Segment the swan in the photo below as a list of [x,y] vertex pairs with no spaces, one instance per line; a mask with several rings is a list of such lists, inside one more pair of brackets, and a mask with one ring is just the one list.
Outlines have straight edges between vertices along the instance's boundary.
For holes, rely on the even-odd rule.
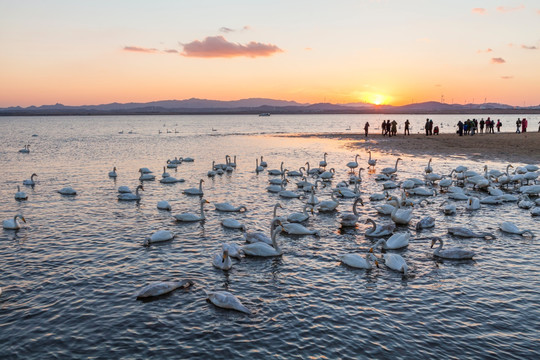
[[500,196],[488,196],[480,200],[481,205],[482,204],[499,205],[503,203],[503,201],[498,197]]
[[260,165],[259,166],[259,162],[257,158],[256,160],[256,165],[255,172],[258,173],[264,171],[264,167]]
[[434,173],[429,173],[424,176],[424,177],[426,180],[426,184],[431,184],[431,185],[436,181],[443,179],[443,175],[438,174]]
[[24,148],[19,150],[20,153],[29,153],[30,151],[29,149],[30,145],[24,145]]
[[398,188],[400,185],[397,183],[393,181],[387,181],[383,183],[382,182],[383,188],[385,190]]
[[246,255],[250,256],[267,257],[280,256],[282,255],[282,251],[279,247],[276,240],[277,235],[282,231],[282,227],[279,225],[273,230],[271,240],[271,245],[265,242],[259,241],[255,242],[242,246],[242,250]]
[[454,180],[451,178],[444,178],[439,181],[439,186],[441,189],[442,192],[445,189],[447,189],[454,184]]
[[381,225],[377,225],[373,220],[368,218],[365,222],[366,224],[370,223],[372,224],[372,228],[366,230],[365,235],[369,237],[381,237],[385,236],[390,235],[392,234],[394,229],[395,229],[395,225],[396,224],[392,223]]
[[278,193],[284,190],[284,186],[287,182],[287,180],[282,180],[280,184],[278,185],[270,185],[265,189],[269,192],[276,193]]
[[407,179],[401,183],[401,188],[405,190],[408,190],[414,188],[416,185],[414,181],[410,179]]
[[222,252],[227,251],[228,251],[228,253],[229,257],[234,258],[241,259],[243,254],[243,252],[240,246],[234,243],[223,243],[222,246]]
[[180,222],[195,222],[204,221],[205,219],[204,208],[204,204],[209,203],[206,199],[201,199],[200,204],[200,211],[201,215],[199,216],[196,215],[192,213],[185,213],[174,215],[175,219]]
[[159,296],[173,291],[179,288],[186,289],[194,284],[192,280],[186,279],[188,280],[177,281],[155,282],[148,285],[144,287],[136,293],[136,299],[142,299]]
[[451,199],[459,201],[464,201],[469,200],[470,197],[464,193],[462,192],[452,192],[448,194],[448,198]]
[[232,261],[229,255],[228,249],[226,249],[221,252],[219,252],[214,255],[212,263],[214,267],[218,268],[222,270],[228,270],[232,268]]
[[413,216],[412,213],[413,209],[401,209],[400,206],[399,202],[396,198],[391,198],[391,200],[387,202],[389,203],[393,203],[395,207],[391,214],[391,219],[397,224],[403,225],[407,225],[411,220]]
[[281,162],[280,169],[272,169],[268,170],[268,174],[271,175],[282,175],[283,173],[283,162]]
[[536,207],[532,209],[531,208],[530,214],[531,212],[531,216],[535,217],[536,216],[540,216],[540,207]]
[[152,171],[145,167],[144,168],[140,168],[139,171],[140,172],[143,174],[149,173],[153,173]]
[[245,225],[244,225],[237,220],[232,218],[226,218],[221,221],[221,223],[224,227],[234,229],[238,229],[242,231],[245,231]]
[[143,244],[144,246],[148,246],[152,243],[163,242],[173,240],[176,234],[168,230],[159,230],[154,233],[149,237],[144,240]]
[[247,211],[247,208],[244,206],[240,206],[236,207],[227,202],[223,202],[225,203],[215,203],[215,208],[217,211],[228,212],[238,212]]
[[189,195],[197,195],[201,196],[204,194],[202,188],[202,183],[205,181],[202,179],[200,179],[199,186],[199,188],[189,188],[184,190],[183,193]]
[[33,173],[30,178],[31,179],[27,179],[23,181],[23,185],[28,185],[32,186],[35,185],[34,177],[37,177],[37,174]]
[[339,204],[338,200],[335,197],[333,191],[331,194],[331,199],[333,200],[327,200],[320,202],[317,208],[319,212],[330,212],[335,210]]
[[407,247],[409,244],[410,234],[408,233],[396,233],[391,236],[388,240],[382,239],[378,240],[378,241],[374,246],[375,248],[382,244],[382,249],[393,249],[391,250]]
[[388,204],[378,205],[380,206],[375,206],[375,210],[380,214],[385,215],[391,215],[391,214],[395,208],[394,206],[387,203]]
[[398,272],[402,272],[406,277],[408,270],[408,266],[406,262],[401,255],[392,253],[384,253],[383,256],[384,262],[387,267],[393,270]]
[[3,228],[5,229],[16,230],[20,229],[21,226],[19,222],[18,223],[18,218],[20,218],[25,224],[26,222],[26,221],[24,217],[22,215],[18,214],[11,219],[5,220],[3,222]]
[[335,173],[335,169],[333,168],[329,169],[331,170],[325,171],[319,175],[319,178],[323,180],[324,181],[329,181],[333,178]]
[[469,210],[476,210],[480,209],[481,205],[480,200],[476,197],[469,197],[467,201],[466,209]]
[[288,223],[286,224],[282,224],[282,231],[288,234],[293,235],[313,235],[320,236],[320,232],[317,230],[312,230],[308,229],[302,225],[297,223]]
[[327,155],[329,155],[325,152],[323,156],[324,159],[323,160],[319,162],[319,166],[325,168],[327,165]]
[[375,177],[375,181],[386,181],[395,179],[395,174],[388,175],[382,174],[377,174]]
[[69,187],[65,187],[57,191],[62,195],[71,196],[77,195],[77,192],[73,188],[68,186]]
[[267,167],[268,166],[266,161],[263,160],[263,156],[261,156],[260,159],[260,166],[265,167]]
[[132,193],[131,188],[130,190],[128,186],[121,186],[118,188],[118,192],[121,193]]
[[218,291],[214,292],[207,293],[207,299],[216,306],[222,308],[236,310],[244,313],[251,314],[251,311],[240,302],[234,295],[229,292],[225,291]]
[[493,238],[493,235],[485,232],[477,233],[473,232],[472,230],[462,227],[448,227],[448,232],[452,235],[465,238],[489,238],[487,237]]
[[288,183],[289,181],[285,179],[285,174],[281,174],[281,177],[279,178],[273,178],[268,180],[271,185],[279,185]]
[[358,157],[361,155],[357,154],[355,156],[355,160],[347,163],[346,166],[350,168],[350,171],[351,173],[355,171],[353,170],[358,167],[358,161],[357,163]]
[[113,167],[113,170],[108,173],[108,176],[114,178],[118,177],[117,176],[117,171],[116,173],[117,168],[115,167]]
[[393,174],[397,172],[398,162],[402,160],[403,159],[399,158],[396,161],[395,166],[393,167],[387,167],[382,169],[381,172],[381,173],[385,175],[389,175]]
[[212,161],[212,165],[211,170],[208,171],[207,174],[208,177],[214,177],[216,175],[216,171],[214,170],[215,168],[215,161]]
[[311,209],[311,213],[313,214],[313,207],[308,204],[305,204],[303,208],[303,212],[298,212],[292,213],[287,217],[287,221],[291,223],[299,223],[305,221],[309,219],[308,209]]
[[228,163],[230,167],[235,168],[237,167],[236,161],[236,157],[238,156],[234,155],[233,161],[230,160],[230,156],[227,155],[229,160]]
[[535,172],[539,170],[540,168],[539,166],[531,164],[527,165],[526,164],[525,169],[529,172]]
[[157,203],[157,208],[161,210],[165,210],[170,211],[172,210],[171,206],[168,201],[164,200],[162,200]]
[[141,199],[141,197],[139,194],[139,189],[144,191],[144,189],[142,185],[138,185],[136,189],[136,190],[135,194],[131,193],[120,193],[118,196],[118,200],[123,201],[137,201]]
[[176,160],[167,160],[167,164],[166,167],[168,168],[177,169],[179,162],[173,162]]
[[17,192],[15,194],[15,199],[18,200],[27,200],[28,197],[26,193],[20,190],[20,187],[21,186],[17,185]]
[[155,175],[151,174],[152,173],[143,172],[142,169],[139,169],[139,171],[141,174],[141,176],[139,178],[140,181],[151,181],[155,180]]
[[305,175],[303,173],[302,170],[306,171],[304,167],[300,167],[298,171],[291,171],[287,172],[287,175],[291,177],[301,177]]
[[352,184],[357,183],[361,183],[362,181],[361,172],[365,169],[363,168],[359,168],[358,171],[358,176],[354,175],[354,174],[349,177],[349,183]]
[[282,208],[281,204],[280,203],[276,203],[273,208],[273,215],[272,220],[273,222],[276,218],[277,219],[281,221],[286,221],[286,217],[284,216],[280,216],[282,217],[277,216],[277,208]]
[[416,188],[410,189],[409,188],[408,193],[412,195],[423,196],[435,196],[437,195],[437,191],[434,189],[428,189],[424,187],[420,187]]
[[342,197],[347,198],[358,198],[360,195],[360,191],[358,185],[358,183],[355,183],[355,187],[354,190],[351,191],[351,190],[345,188],[338,190],[338,194]]
[[372,159],[372,156],[371,151],[368,151],[369,155],[368,163],[369,167],[375,167],[377,161],[376,159]]
[[262,231],[250,232],[246,232],[245,235],[245,242],[250,243],[263,242],[269,245],[272,245],[272,236],[274,229],[276,225],[281,224],[281,219],[277,218],[275,216],[270,225],[270,237],[263,232]]
[[519,197],[518,207],[524,209],[530,209],[535,206],[535,203],[532,201],[530,199],[527,195],[523,195]]
[[166,173],[166,168],[164,165],[163,169],[162,178],[166,178],[171,176],[170,175],[167,171]]
[[190,157],[184,157],[186,158],[181,157],[179,158],[180,162],[194,162],[194,158]]
[[519,191],[523,194],[528,195],[540,195],[540,185],[530,185],[526,186],[522,186]]
[[502,196],[504,194],[502,190],[498,188],[492,187],[494,186],[489,186],[487,189],[488,193],[492,196]]
[[357,198],[354,202],[353,204],[352,213],[345,213],[341,215],[340,221],[341,227],[355,227],[357,223],[359,216],[358,212],[357,211],[357,206],[359,202],[363,207],[364,204],[362,199],[361,198]]
[[307,167],[307,171],[306,169],[307,174],[312,175],[318,175],[321,171],[320,172],[318,168],[315,168],[311,169],[310,166],[309,162],[306,162],[305,164]]
[[440,206],[444,206],[444,208],[442,210],[445,215],[455,215],[457,211],[456,209],[456,205],[454,204],[449,204],[448,201],[445,200]]
[[170,176],[168,177],[167,177],[160,179],[160,183],[165,184],[171,184],[179,182],[183,182],[186,180],[182,179],[178,179],[174,177]]
[[432,240],[431,245],[432,249],[437,242],[440,243],[439,247],[433,252],[434,256],[446,259],[461,260],[472,259],[475,253],[472,251],[457,247],[454,247],[446,249],[442,249],[444,244],[442,239],[437,238]]
[[289,190],[288,190],[283,189],[279,191],[278,195],[283,198],[303,198],[304,196],[305,195],[301,195]]
[[416,231],[419,231],[425,228],[430,228],[435,226],[435,220],[433,217],[429,216],[420,220],[416,225]]
[[531,235],[531,237],[534,237],[534,233],[530,230],[520,230],[514,223],[507,221],[500,223],[499,227],[501,231],[513,234],[523,235],[527,233]]
[[308,205],[316,205],[320,203],[319,199],[315,196],[315,191],[313,186],[311,189],[311,191],[310,196],[307,202]]
[[376,258],[373,254],[373,249],[371,248],[366,254],[364,258],[359,254],[350,253],[342,255],[340,257],[341,262],[348,266],[356,268],[367,269],[372,269],[372,265],[371,260],[378,266],[378,262]]
[[431,166],[432,159],[430,158],[427,165],[424,170],[426,174],[432,173],[433,170]]
[[498,197],[504,202],[516,202],[520,199],[519,198],[513,195],[509,194],[504,194]]
[[370,195],[370,198],[369,196],[370,201],[380,201],[386,199],[389,195],[387,191],[382,192],[384,193],[375,193]]

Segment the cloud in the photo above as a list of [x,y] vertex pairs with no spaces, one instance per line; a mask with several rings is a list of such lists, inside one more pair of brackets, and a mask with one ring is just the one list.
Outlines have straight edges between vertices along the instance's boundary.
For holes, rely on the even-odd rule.
[[538,47],[534,46],[521,45],[521,48],[529,50],[536,50],[537,48]]
[[502,64],[506,62],[503,58],[492,58],[491,61],[491,63],[496,64]]
[[237,31],[247,31],[251,29],[250,26],[246,25],[247,26],[244,26],[240,29],[239,30],[227,27],[222,27],[218,30],[221,32],[225,33],[229,33]]
[[501,80],[502,79],[506,80],[513,79],[513,76],[501,76]]
[[163,51],[163,52],[168,53],[179,53],[179,51],[174,49],[166,49],[164,50]]
[[146,48],[134,46],[126,46],[122,49],[125,51],[134,52],[149,53],[153,53],[158,52],[158,50],[154,48]]
[[478,50],[477,53],[489,53],[493,51],[491,48],[487,48],[486,50]]
[[524,5],[519,5],[521,6],[513,7],[509,7],[501,6],[497,7],[497,11],[502,12],[504,13],[509,12],[520,10],[524,8]]
[[270,56],[276,53],[283,52],[280,48],[275,45],[256,42],[250,42],[245,45],[237,43],[228,42],[223,36],[216,36],[212,37],[206,37],[203,41],[196,40],[187,44],[183,44],[183,51],[181,55],[188,57],[217,58],[222,58],[241,57],[241,56],[253,58],[263,56]]
[[472,12],[478,14],[483,15],[487,13],[487,10],[484,8],[474,8],[473,7]]

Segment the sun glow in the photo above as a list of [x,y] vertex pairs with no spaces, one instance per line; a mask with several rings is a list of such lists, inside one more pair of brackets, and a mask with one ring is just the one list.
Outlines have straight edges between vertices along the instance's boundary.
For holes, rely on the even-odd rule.
[[366,102],[376,105],[379,105],[384,104],[386,99],[384,95],[378,94],[368,94],[366,97]]

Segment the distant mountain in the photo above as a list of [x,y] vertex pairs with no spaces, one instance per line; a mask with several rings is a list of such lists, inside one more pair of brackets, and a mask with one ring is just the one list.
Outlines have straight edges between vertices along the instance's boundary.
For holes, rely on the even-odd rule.
[[113,115],[128,114],[253,114],[262,113],[285,114],[344,113],[383,113],[394,114],[401,113],[405,114],[476,113],[540,113],[540,105],[528,107],[515,107],[508,105],[496,103],[470,104],[447,104],[434,101],[410,104],[401,106],[379,105],[360,103],[338,104],[325,103],[305,104],[289,101],[260,98],[253,98],[230,101],[224,101],[192,98],[184,100],[167,100],[144,103],[114,103],[97,105],[67,106],[58,103],[54,105],[32,106],[24,108],[18,106],[0,109],[0,116],[19,115]]

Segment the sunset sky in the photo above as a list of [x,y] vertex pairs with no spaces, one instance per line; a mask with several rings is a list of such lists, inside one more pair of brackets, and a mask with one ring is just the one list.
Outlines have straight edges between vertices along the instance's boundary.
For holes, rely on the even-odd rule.
[[260,97],[310,103],[325,102],[338,103],[365,102],[395,105],[434,100],[448,103],[497,102],[520,106],[540,105],[540,2],[536,0],[518,1],[348,0],[324,1],[310,0],[266,1],[168,0],[144,1],[0,0],[0,107],[53,104],[76,105],[197,98],[227,100]]

